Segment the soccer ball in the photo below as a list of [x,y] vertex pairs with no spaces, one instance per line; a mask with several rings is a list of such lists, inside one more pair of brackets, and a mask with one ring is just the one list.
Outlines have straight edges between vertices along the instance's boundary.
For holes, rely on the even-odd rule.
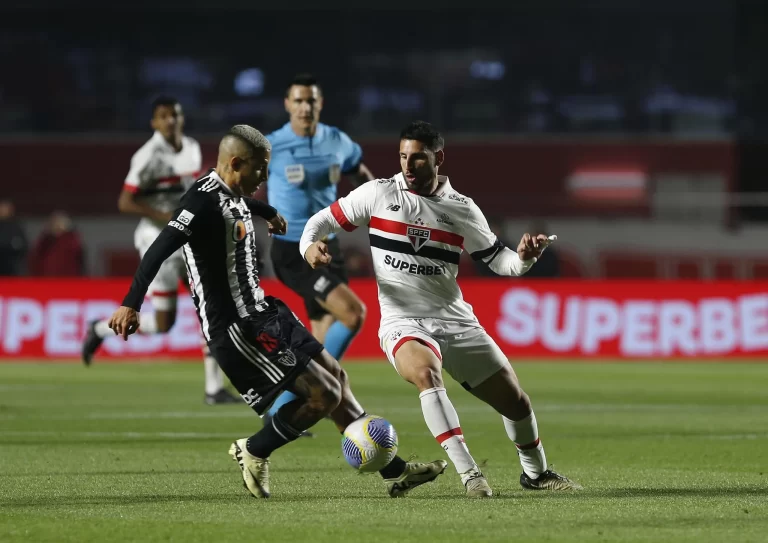
[[347,461],[353,468],[360,472],[366,473],[379,471],[388,465],[396,455],[398,448],[398,438],[394,427],[384,418],[366,415],[350,424],[344,431],[342,439],[342,450]]

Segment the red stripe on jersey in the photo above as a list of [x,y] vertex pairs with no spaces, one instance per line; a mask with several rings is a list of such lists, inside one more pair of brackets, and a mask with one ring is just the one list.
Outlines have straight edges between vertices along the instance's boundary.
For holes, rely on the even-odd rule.
[[123,190],[136,194],[139,190],[140,189],[136,186],[125,183],[123,187]]
[[330,207],[331,212],[334,218],[344,230],[350,232],[358,228],[348,220],[343,211],[338,201],[335,201]]
[[446,440],[454,436],[461,436],[463,435],[460,427],[457,427],[440,434],[435,437],[439,444],[442,444]]
[[430,231],[430,241],[443,243],[462,248],[464,237],[460,235],[442,230],[427,227],[419,225],[409,224],[373,216],[370,221],[369,226],[389,233],[407,236],[407,228],[417,228]]
[[175,176],[162,177],[155,180],[158,183],[168,183],[175,184],[181,182],[182,178],[187,177],[193,177],[195,178],[199,177],[200,171],[193,171],[191,172],[182,174]]
[[157,184],[162,183],[177,184],[181,182],[181,176],[169,176],[167,177],[157,178],[156,181]]

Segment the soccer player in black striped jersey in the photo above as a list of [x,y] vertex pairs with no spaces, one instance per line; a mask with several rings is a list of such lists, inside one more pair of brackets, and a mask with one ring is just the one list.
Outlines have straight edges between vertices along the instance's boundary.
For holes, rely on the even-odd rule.
[[[256,497],[269,498],[269,457],[273,451],[293,440],[324,417],[330,417],[340,431],[366,413],[351,393],[345,372],[283,302],[264,293],[259,284],[253,215],[268,221],[270,233],[285,233],[287,224],[272,206],[247,197],[266,179],[271,153],[269,141],[251,126],[237,125],[221,140],[217,165],[189,189],[169,222],[145,254],[124,302],[109,321],[110,328],[125,339],[140,328],[139,311],[148,287],[164,260],[181,247],[191,284],[190,288],[205,338],[212,353],[248,405],[261,416],[282,390],[290,390],[298,397],[281,407],[266,425],[253,436],[236,440],[230,447],[230,454],[240,467],[246,488]],[[381,471],[390,497],[402,496],[417,486],[433,480],[444,471],[447,464],[442,460],[429,463],[407,463],[399,456]]]

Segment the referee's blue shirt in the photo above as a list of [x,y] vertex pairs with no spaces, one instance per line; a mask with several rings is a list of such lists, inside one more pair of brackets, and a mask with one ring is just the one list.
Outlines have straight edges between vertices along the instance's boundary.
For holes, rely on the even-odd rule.
[[354,172],[362,161],[362,148],[346,134],[337,128],[319,123],[314,137],[296,135],[289,123],[266,136],[272,145],[272,151],[267,188],[268,201],[288,222],[287,234],[274,236],[285,241],[299,242],[305,226],[311,216],[330,205],[337,200],[337,186],[343,173]]

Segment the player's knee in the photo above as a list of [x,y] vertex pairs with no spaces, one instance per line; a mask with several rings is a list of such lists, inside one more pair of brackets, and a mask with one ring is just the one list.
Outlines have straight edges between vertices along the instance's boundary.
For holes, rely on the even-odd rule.
[[348,375],[344,369],[339,366],[339,371],[337,376],[336,376],[340,386],[343,391],[344,387],[348,384]]
[[155,321],[156,329],[157,333],[165,333],[169,332],[175,323],[176,316],[175,312],[171,311],[159,311],[155,310]]
[[519,396],[517,400],[517,405],[519,409],[526,412],[530,412],[532,409],[532,407],[529,396],[521,389],[519,387],[517,388]]
[[440,369],[429,366],[425,366],[417,369],[412,373],[412,382],[421,390],[426,390],[432,388],[438,388],[443,387],[442,375]]
[[328,382],[321,395],[322,407],[322,415],[326,416],[333,412],[338,406],[341,400],[342,394],[342,389],[340,383],[335,380]]
[[355,300],[354,302],[350,302],[346,307],[340,319],[344,326],[351,330],[359,330],[362,326],[365,320],[366,314],[366,307],[360,300]]

